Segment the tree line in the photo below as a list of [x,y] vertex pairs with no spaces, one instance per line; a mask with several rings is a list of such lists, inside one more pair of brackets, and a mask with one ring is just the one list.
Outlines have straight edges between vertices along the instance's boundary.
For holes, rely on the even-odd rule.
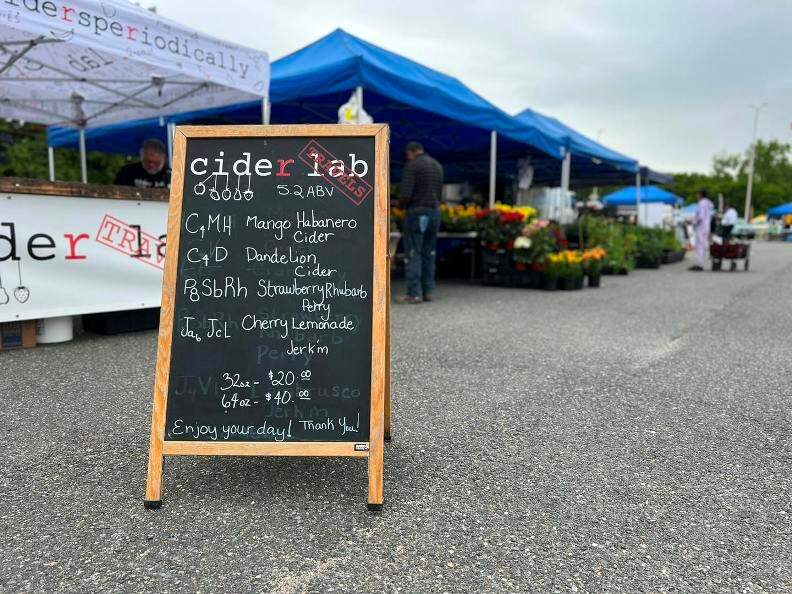
[[[49,179],[46,135],[46,127],[27,123],[23,124],[6,122],[0,122],[0,176],[12,176],[39,179]],[[114,181],[117,171],[129,160],[127,156],[94,152],[87,152],[87,159],[88,180],[92,183],[110,184]],[[55,149],[55,163],[56,179],[62,181],[80,181],[79,151],[70,149]]]
[[[674,173],[674,182],[664,187],[685,199],[687,203],[695,201],[696,192],[701,189],[706,189],[716,205],[718,194],[723,194],[724,203],[731,203],[742,215],[745,202],[750,155],[750,148],[742,154],[719,154],[714,157],[712,171],[706,174],[698,173]],[[787,143],[783,143],[776,140],[760,140],[757,142],[752,195],[753,213],[762,213],[774,206],[792,201],[792,162],[790,158],[792,147]]]

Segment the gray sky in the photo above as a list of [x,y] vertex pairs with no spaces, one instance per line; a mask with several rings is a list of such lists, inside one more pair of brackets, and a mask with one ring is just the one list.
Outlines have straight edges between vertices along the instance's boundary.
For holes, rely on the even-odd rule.
[[143,0],[142,4],[155,3],[160,14],[217,37],[268,51],[273,60],[308,44],[338,27],[366,40],[458,78],[481,95],[511,114],[528,107],[558,118],[595,140],[601,130],[601,142],[661,171],[709,171],[713,154],[723,151],[741,152],[750,144],[753,116],[748,104],[769,103],[759,117],[759,136],[790,142],[792,115],[792,0],[720,0],[500,1],[377,0],[339,2],[226,0],[211,3],[188,0]]

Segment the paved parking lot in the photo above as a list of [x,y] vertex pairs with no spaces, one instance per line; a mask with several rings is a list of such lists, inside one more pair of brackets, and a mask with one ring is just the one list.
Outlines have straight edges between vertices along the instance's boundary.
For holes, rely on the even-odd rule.
[[441,284],[435,303],[393,308],[394,441],[386,447],[384,512],[373,516],[366,511],[366,465],[361,460],[184,458],[166,460],[163,508],[154,512],[142,509],[156,340],[155,332],[106,337],[83,335],[72,343],[0,354],[3,439],[0,590],[11,592],[424,592],[585,591],[776,592],[792,590],[792,460],[790,456],[792,352],[792,245],[756,244],[751,273],[689,273],[686,263],[604,279],[602,289],[559,293]]

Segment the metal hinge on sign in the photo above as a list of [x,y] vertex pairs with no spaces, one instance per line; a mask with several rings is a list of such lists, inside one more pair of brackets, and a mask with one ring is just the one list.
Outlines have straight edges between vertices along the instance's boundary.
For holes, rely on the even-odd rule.
[[357,451],[368,451],[369,449],[369,444],[367,443],[356,443],[354,446],[354,450]]

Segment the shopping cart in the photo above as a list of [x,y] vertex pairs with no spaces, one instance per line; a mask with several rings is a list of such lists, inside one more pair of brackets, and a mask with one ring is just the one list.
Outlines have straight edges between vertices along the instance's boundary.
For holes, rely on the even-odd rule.
[[750,244],[745,242],[731,242],[722,244],[712,243],[710,246],[710,257],[712,261],[712,271],[719,271],[724,269],[725,261],[729,261],[729,270],[733,272],[737,269],[737,260],[744,260],[744,270],[748,272],[750,259]]

